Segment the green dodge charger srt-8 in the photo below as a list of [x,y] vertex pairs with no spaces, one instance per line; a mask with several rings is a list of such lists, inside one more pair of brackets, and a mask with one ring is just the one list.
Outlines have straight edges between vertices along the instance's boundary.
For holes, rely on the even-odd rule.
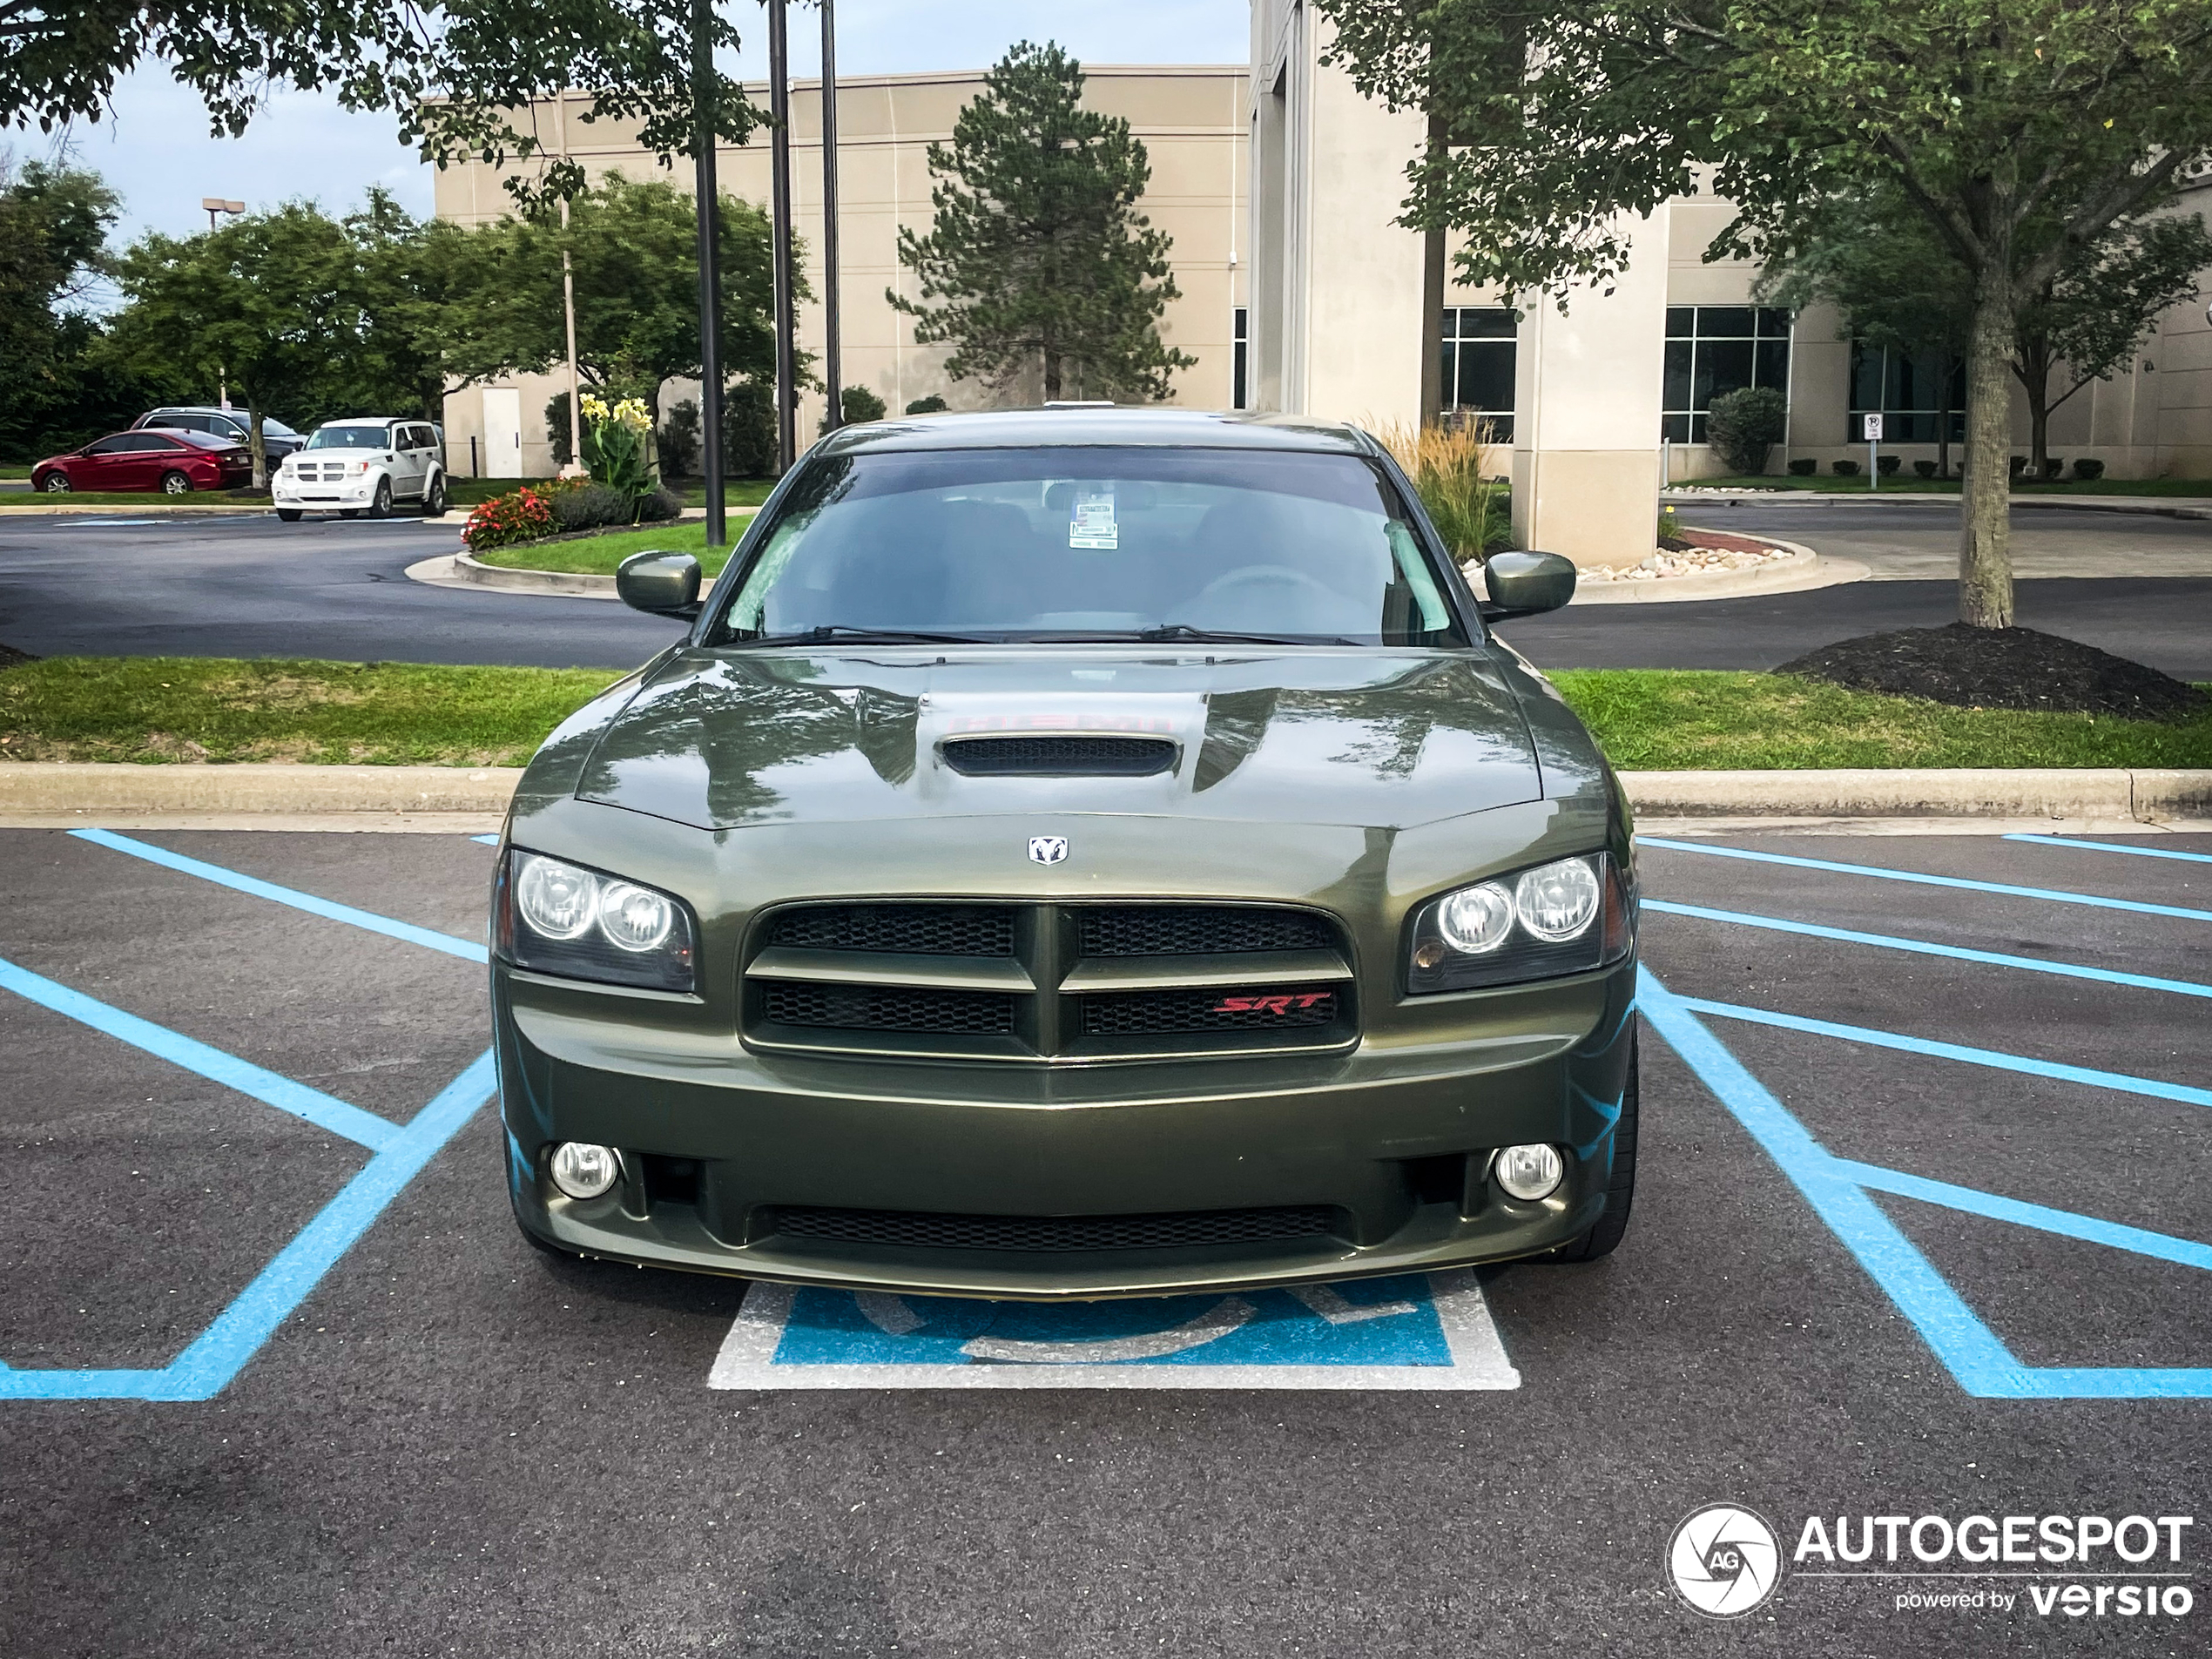
[[1573,567],[1549,555],[1496,555],[1477,601],[1387,454],[1358,429],[1301,420],[1076,407],[877,421],[825,439],[779,485],[707,597],[688,556],[640,554],[620,574],[631,604],[691,620],[686,637],[563,724],[531,763],[513,804],[496,885],[491,981],[511,1200],[526,1235],[550,1249],[674,1267],[910,1291],[1069,1299],[1339,1278],[1521,1257],[1584,1261],[1613,1250],[1628,1222],[1636,1134],[1634,876],[1628,805],[1595,744],[1554,691],[1486,625],[1566,603]]

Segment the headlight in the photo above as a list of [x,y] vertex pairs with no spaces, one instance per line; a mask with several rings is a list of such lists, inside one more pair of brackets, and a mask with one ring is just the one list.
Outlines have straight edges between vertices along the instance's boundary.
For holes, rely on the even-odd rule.
[[1626,878],[1605,853],[1561,860],[1446,894],[1425,906],[1415,916],[1408,968],[1408,991],[1416,995],[1502,984],[1588,971],[1619,959],[1628,949],[1633,936],[1634,898]]
[[517,967],[563,977],[687,993],[694,987],[694,929],[689,911],[680,900],[650,887],[536,853],[512,848],[499,880],[495,902],[499,954]]

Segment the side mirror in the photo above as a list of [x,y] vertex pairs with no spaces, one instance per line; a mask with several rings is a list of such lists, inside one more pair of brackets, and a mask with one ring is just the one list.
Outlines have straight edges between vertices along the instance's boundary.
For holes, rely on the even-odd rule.
[[616,578],[618,596],[628,606],[647,613],[685,618],[696,617],[699,613],[700,564],[691,554],[645,550],[625,558],[618,567]]
[[1484,621],[1494,622],[1548,612],[1568,604],[1575,590],[1578,572],[1573,562],[1561,555],[1541,552],[1501,552],[1492,555],[1483,567],[1488,598],[1479,606]]

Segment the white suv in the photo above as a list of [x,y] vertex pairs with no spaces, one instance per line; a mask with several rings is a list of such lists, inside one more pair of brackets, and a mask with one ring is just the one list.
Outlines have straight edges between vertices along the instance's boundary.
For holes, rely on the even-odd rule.
[[298,522],[306,511],[334,509],[343,517],[388,516],[395,502],[417,502],[426,515],[435,516],[446,510],[447,482],[435,428],[428,422],[399,419],[354,418],[325,423],[308,438],[304,447],[287,456],[271,481],[277,516],[287,523]]

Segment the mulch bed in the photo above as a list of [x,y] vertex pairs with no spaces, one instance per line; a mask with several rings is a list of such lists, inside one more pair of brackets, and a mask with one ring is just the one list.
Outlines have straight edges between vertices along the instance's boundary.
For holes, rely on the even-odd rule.
[[2020,627],[1991,631],[1956,623],[1938,628],[1913,629],[1865,636],[1830,644],[1782,665],[1773,671],[1820,679],[1855,690],[1917,697],[1954,706],[2089,713],[2141,719],[2170,719],[2202,714],[2212,708],[2212,697],[2199,688],[2141,664],[2065,638]]

